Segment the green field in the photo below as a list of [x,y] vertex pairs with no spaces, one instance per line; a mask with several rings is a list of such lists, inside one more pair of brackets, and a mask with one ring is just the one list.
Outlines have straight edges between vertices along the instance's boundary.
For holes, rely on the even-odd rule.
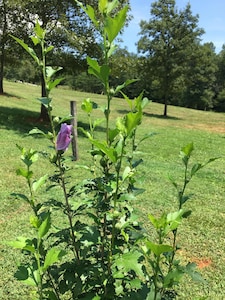
[[[163,211],[169,212],[176,209],[176,192],[169,180],[169,175],[175,178],[182,178],[183,168],[179,155],[180,148],[193,141],[195,149],[192,161],[203,163],[210,158],[220,156],[221,158],[210,164],[199,172],[190,184],[187,191],[193,194],[191,201],[187,202],[186,207],[192,209],[192,216],[182,224],[179,236],[179,243],[181,247],[179,254],[181,260],[185,262],[189,261],[196,262],[202,275],[206,280],[205,284],[194,283],[187,278],[184,279],[179,287],[179,299],[189,300],[198,299],[225,299],[225,253],[224,249],[225,243],[224,225],[225,221],[225,179],[224,162],[225,140],[225,114],[219,113],[200,111],[177,107],[168,106],[168,118],[162,117],[163,105],[151,102],[146,108],[142,125],[138,132],[139,139],[148,133],[156,133],[140,145],[139,155],[145,160],[139,170],[139,175],[142,179],[142,184],[146,191],[135,203],[144,225],[150,232],[151,228],[146,218],[149,213],[158,214]],[[36,99],[40,94],[40,87],[21,83],[4,82],[6,95],[0,97],[0,145],[1,149],[0,162],[1,169],[0,184],[0,236],[1,240],[11,240],[17,236],[29,234],[29,210],[27,205],[11,196],[13,192],[26,192],[26,185],[22,178],[17,177],[15,171],[20,165],[19,151],[15,144],[39,150],[46,150],[46,140],[28,135],[29,130],[36,126],[46,129],[47,124],[38,124],[36,121],[39,115],[40,104]],[[21,299],[25,300],[32,299],[28,296],[27,287],[17,282],[13,276],[20,256],[18,252],[0,243],[0,299],[7,300]],[[64,88],[57,88],[52,94],[54,106],[53,114],[61,116],[70,114],[70,100],[77,101],[79,126],[87,126],[87,119],[80,107],[82,100],[89,98],[103,106],[105,100],[103,95],[88,94],[69,90]],[[89,157],[87,150],[90,145],[81,133],[78,138],[79,154],[79,164],[88,163]],[[128,109],[124,99],[114,98],[112,104],[112,121]],[[35,170],[37,176],[51,173],[51,166],[46,166],[46,161],[42,158]],[[85,172],[81,172],[74,168],[72,175],[76,181],[86,177]],[[103,134],[101,125],[97,131],[99,135]],[[101,116],[101,112],[96,110],[96,116]],[[42,197],[49,196],[43,192]],[[70,155],[71,150],[67,150]]]

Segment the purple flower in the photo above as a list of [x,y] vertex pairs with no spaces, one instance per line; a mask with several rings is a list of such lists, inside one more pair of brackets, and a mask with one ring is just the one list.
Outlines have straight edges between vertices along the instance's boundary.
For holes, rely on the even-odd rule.
[[56,149],[59,150],[66,151],[70,143],[71,139],[71,137],[72,125],[67,125],[66,123],[62,123],[64,124],[61,124],[61,128],[58,134],[56,144]]

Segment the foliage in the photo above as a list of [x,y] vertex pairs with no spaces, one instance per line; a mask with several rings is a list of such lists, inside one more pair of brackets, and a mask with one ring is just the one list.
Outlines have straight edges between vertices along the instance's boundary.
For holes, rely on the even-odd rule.
[[167,105],[171,99],[172,93],[176,79],[183,73],[186,65],[191,59],[190,54],[193,53],[193,49],[198,41],[199,37],[203,34],[203,30],[197,27],[198,23],[198,16],[193,16],[191,10],[189,3],[183,11],[178,11],[175,6],[175,1],[167,0],[163,1],[157,1],[152,3],[151,13],[152,17],[149,21],[142,21],[140,25],[141,27],[141,38],[138,43],[138,49],[149,56],[151,58],[150,62],[152,66],[150,70],[154,72],[155,78],[160,82],[160,89],[162,92],[162,98],[165,104],[164,111],[164,116],[167,116]]
[[24,19],[24,14],[23,5],[18,1],[6,0],[0,1],[0,94],[3,94],[4,90],[3,85],[4,69],[6,62],[10,62],[14,60],[15,52],[19,53],[17,48],[12,46],[12,41],[9,36],[9,34],[14,34],[20,37],[28,30],[27,24]]
[[215,56],[214,49],[212,44],[205,44],[203,45],[199,45],[196,47],[193,55],[191,55],[192,58],[187,68],[186,87],[185,95],[184,100],[184,106],[191,107],[191,108],[207,110],[212,109],[214,105],[213,101],[214,99],[216,88],[216,73],[218,68],[216,62]]
[[[79,166],[90,171],[90,178],[80,183],[73,185],[68,177],[65,152],[70,140],[71,126],[66,124],[70,118],[52,117],[52,101],[49,93],[61,81],[53,77],[58,70],[45,65],[45,55],[52,50],[52,46],[45,47],[45,32],[37,22],[32,38],[33,44],[41,46],[41,58],[20,39],[13,37],[32,57],[42,70],[47,96],[39,100],[47,109],[51,123],[51,131],[47,132],[35,128],[29,134],[40,134],[49,140],[51,145],[50,152],[41,152],[55,168],[54,175],[46,175],[33,179],[34,174],[32,169],[38,158],[38,151],[17,146],[21,152],[21,159],[25,167],[17,169],[17,174],[25,178],[28,186],[28,195],[20,194],[14,195],[30,205],[32,212],[30,220],[34,235],[33,239],[20,237],[15,241],[7,243],[28,253],[30,258],[20,265],[15,275],[18,279],[35,288],[39,299],[61,299],[65,294],[74,299],[160,299],[164,299],[168,293],[175,294],[174,285],[178,283],[182,274],[196,275],[192,265],[183,266],[174,259],[177,249],[177,232],[182,219],[188,217],[191,212],[183,210],[183,206],[189,198],[185,194],[186,186],[197,172],[206,165],[196,163],[188,173],[189,162],[193,149],[192,143],[182,148],[181,157],[184,167],[184,182],[181,187],[172,179],[173,184],[177,190],[179,206],[177,212],[164,214],[158,219],[149,214],[149,219],[153,225],[159,238],[157,243],[153,242],[150,236],[146,235],[137,218],[132,202],[143,190],[138,185],[136,175],[138,167],[144,160],[136,158],[138,147],[149,135],[137,140],[137,131],[142,122],[143,110],[148,103],[148,99],[144,98],[142,93],[132,100],[121,90],[137,80],[128,80],[114,88],[110,86],[110,70],[109,59],[115,49],[114,41],[125,24],[128,7],[122,8],[119,12],[112,16],[114,9],[119,3],[115,0],[111,2],[99,0],[98,11],[103,17],[98,19],[92,6],[79,3],[102,35],[102,57],[101,62],[87,56],[88,70],[89,74],[93,75],[101,82],[106,98],[105,106],[101,108],[105,118],[95,119],[93,115],[97,105],[89,99],[85,99],[82,104],[82,109],[87,115],[89,122],[89,129],[80,128],[91,144],[92,166]],[[111,120],[111,105],[113,98],[119,91],[127,103],[129,112],[115,121]],[[47,201],[37,201],[36,193],[46,182],[48,178],[50,182],[49,190],[60,188],[62,200],[51,199]],[[59,210],[65,225],[61,227],[53,221],[51,208]],[[96,127],[105,121],[105,140],[97,138]],[[169,234],[173,235],[172,246],[164,243]],[[164,275],[161,264],[169,265]],[[150,263],[150,269],[145,265]],[[57,134],[59,124],[61,128]]]

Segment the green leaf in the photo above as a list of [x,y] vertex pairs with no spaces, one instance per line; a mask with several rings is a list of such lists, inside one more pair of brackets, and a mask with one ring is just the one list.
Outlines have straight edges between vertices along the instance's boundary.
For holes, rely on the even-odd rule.
[[169,175],[169,177],[168,175],[169,179],[173,185],[176,189],[178,191],[179,188],[178,185],[173,178]]
[[46,32],[47,31],[43,29],[38,21],[36,21],[34,29],[34,31],[36,35],[40,40],[44,40]]
[[176,212],[170,213],[167,214],[166,220],[167,226],[165,228],[165,234],[167,234],[167,233],[176,229],[177,229],[180,224],[182,220],[183,215],[185,211],[182,209]]
[[58,296],[53,292],[55,291],[51,291],[47,290],[48,291],[43,291],[43,294],[47,297],[44,299],[53,300],[58,300],[59,299]]
[[20,266],[19,266],[17,271],[16,272],[14,276],[18,279],[16,280],[22,281],[28,279],[29,275],[28,269],[24,266],[22,265]]
[[13,36],[14,35],[10,35],[11,37],[25,49],[27,53],[29,53],[31,56],[40,67],[40,62],[38,57],[34,50],[35,49],[30,48],[25,42],[18,38]]
[[17,271],[15,272],[14,276],[17,280],[22,281],[23,281],[23,283],[28,285],[31,286],[36,286],[36,283],[34,279],[30,277],[30,272],[31,274],[30,268],[24,267],[26,266],[20,265],[22,266],[19,266]]
[[149,134],[145,134],[144,137],[139,140],[138,144],[139,144],[149,138],[157,134],[155,133],[147,133]]
[[210,163],[215,161],[216,160],[222,158],[220,157],[214,157],[216,158],[211,158],[203,165],[205,166]]
[[28,251],[32,253],[36,252],[35,251],[35,246],[34,248],[32,240],[28,239],[24,237],[16,237],[18,238],[14,241],[8,241],[4,243],[14,248]]
[[43,269],[42,269],[44,273],[48,268],[48,267],[59,261],[65,254],[66,256],[66,251],[62,250],[59,250],[55,248],[51,248],[47,253],[45,259]]
[[108,16],[107,15],[105,28],[108,38],[109,42],[112,43],[124,26],[125,25],[126,17],[128,9],[128,7],[127,5],[123,7],[116,16],[112,18]]
[[141,111],[137,112],[134,112],[136,113],[131,112],[126,115],[125,118],[125,125],[128,137],[134,130],[134,128],[135,130],[140,123],[141,123],[142,115]]
[[[126,80],[123,84],[117,86],[115,90],[115,93],[117,93],[121,91],[122,89],[135,82],[139,80],[137,79],[133,79],[129,80],[130,79]],[[123,92],[122,94],[128,98]]]
[[101,14],[103,14],[107,12],[108,0],[99,0],[98,4],[98,8]]
[[93,109],[97,107],[97,104],[90,100],[90,98],[85,99],[82,103],[81,108],[81,109],[87,113],[88,114],[90,114],[91,113]]
[[113,43],[112,42],[109,46],[108,55],[108,57],[111,57],[114,52],[118,47],[118,46]]
[[201,275],[196,269],[196,264],[194,263],[188,263],[185,268],[184,270],[186,274],[190,276],[191,277],[193,281],[198,282],[205,283],[205,280]]
[[150,102],[148,98],[146,97],[144,97],[141,102],[141,106],[143,110],[149,103]]
[[47,173],[46,175],[43,176],[38,180],[34,182],[33,181],[32,188],[35,193],[46,181],[48,177]]
[[109,2],[108,0],[99,0],[98,8],[101,14],[104,14],[109,15],[112,11],[114,9],[118,6],[118,0],[114,0]]
[[51,226],[51,219],[50,212],[46,212],[48,213],[45,213],[44,218],[41,223],[40,228],[39,226],[38,233],[39,239],[43,238],[48,232]]
[[163,286],[169,288],[173,287],[174,285],[179,283],[182,278],[184,274],[184,272],[183,268],[177,268],[173,270],[168,273],[164,278]]
[[146,241],[145,244],[147,248],[157,256],[159,256],[163,253],[171,252],[173,251],[173,247],[169,245],[163,244],[156,244],[150,241]]
[[142,281],[140,279],[136,278],[131,280],[130,281],[129,283],[132,289],[141,289],[142,285]]
[[150,215],[149,213],[148,218],[154,227],[154,228],[158,229],[158,221],[151,213]]
[[30,224],[35,228],[39,228],[39,227],[41,223],[40,219],[36,216],[32,215],[31,217],[30,215]]
[[108,80],[109,75],[110,71],[110,69],[108,65],[104,65],[100,66],[97,61],[97,60],[92,59],[89,57],[87,57],[87,62],[89,66],[88,70],[89,74],[91,74],[95,76],[105,85]]
[[[15,145],[20,149],[21,153],[21,159],[28,168],[35,162],[38,160],[38,152],[32,149],[27,150],[24,148],[19,146],[19,145]],[[22,173],[21,175],[23,176]]]
[[35,36],[32,36],[30,37],[32,41],[35,46],[41,42],[39,38]]
[[185,203],[190,199],[190,195],[183,195],[180,199],[180,203],[183,205]]
[[198,171],[203,167],[203,165],[199,163],[195,163],[197,164],[194,164],[191,170],[191,177],[195,175],[197,172]]
[[192,211],[190,210],[185,210],[182,216],[183,218],[187,218],[191,215]]
[[54,46],[50,45],[52,46],[50,46],[45,49],[44,50],[45,54],[46,54],[54,49]]
[[41,130],[37,128],[35,128],[29,131],[29,133],[30,135],[35,134],[40,134],[46,137],[48,135]]
[[42,104],[47,108],[49,107],[52,100],[51,98],[43,97],[41,98],[36,99],[39,100],[41,103]]
[[90,114],[91,113],[93,109],[92,102],[91,103],[90,99],[86,99],[82,102],[81,109],[87,113],[88,114]]
[[98,126],[104,122],[106,120],[103,118],[99,118],[95,120],[94,119],[93,126],[94,130],[96,127],[97,126]]
[[60,118],[58,125],[59,124],[64,123],[68,123],[67,122],[72,120],[74,118],[70,115]]
[[118,201],[120,202],[129,201],[136,200],[136,197],[131,193],[125,193],[127,194],[123,194],[119,197]]
[[112,148],[108,146],[104,143],[99,142],[98,140],[93,140],[95,139],[90,138],[93,145],[102,152],[114,163],[117,161],[117,153],[114,148]]
[[181,157],[183,162],[185,166],[187,166],[189,159],[194,149],[194,147],[193,143],[189,143],[191,144],[188,144],[181,149],[180,153],[180,157]]
[[32,171],[28,171],[27,169],[20,168],[16,170],[16,173],[17,175],[25,177],[26,179],[30,179],[33,175],[33,172]]
[[139,276],[140,278],[144,278],[144,274],[142,268],[143,265],[139,262],[142,256],[142,255],[140,252],[136,251],[130,251],[132,252],[125,253],[121,255],[118,257],[114,257],[114,264],[113,262],[114,267],[117,267],[119,271],[118,273],[116,272],[113,274],[114,278],[117,278],[117,274],[122,273],[120,272],[126,273],[132,271],[134,271],[138,277]]
[[109,2],[107,1],[108,2],[107,7],[107,14],[110,14],[114,8],[115,9],[118,5],[119,4],[118,0],[114,0]]
[[93,74],[99,78],[100,70],[100,66],[97,61],[98,60],[93,59],[88,56],[87,57],[87,62],[89,66],[90,70],[92,70],[92,74]]
[[29,198],[25,195],[20,193],[12,193],[11,196],[13,196],[17,198],[18,199],[19,198],[23,200],[28,203],[30,203],[30,202]]
[[90,300],[101,300],[101,297],[97,295],[95,296]]
[[48,82],[47,85],[48,90],[50,91],[54,88],[63,80],[65,79],[63,78],[58,78],[53,81]]
[[[118,296],[124,294],[124,288],[122,284],[121,285],[121,280],[117,280],[119,279],[115,280],[115,284],[114,282],[116,296]],[[120,275],[123,276],[123,274]],[[123,278],[122,276],[121,278]]]
[[80,2],[76,0],[75,0],[78,5],[82,8],[89,17],[97,29],[99,26],[99,24],[97,18],[96,19],[94,8],[92,6],[88,5],[86,7]]
[[123,173],[122,177],[122,181],[125,181],[127,178],[132,176],[133,174],[133,173],[130,167],[128,166],[126,166]]
[[53,68],[52,66],[46,66],[45,70],[46,74],[46,77],[49,79],[57,72],[63,69],[62,67]]

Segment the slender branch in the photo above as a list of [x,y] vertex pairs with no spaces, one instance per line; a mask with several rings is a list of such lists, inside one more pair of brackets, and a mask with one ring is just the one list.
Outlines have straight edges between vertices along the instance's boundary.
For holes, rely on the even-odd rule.
[[67,215],[69,223],[70,229],[70,233],[72,240],[74,256],[78,259],[76,260],[80,261],[80,258],[79,251],[77,248],[76,243],[76,239],[74,234],[72,217],[71,215],[71,211],[68,197],[66,189],[66,185],[65,183],[63,167],[61,163],[61,156],[62,155],[58,154],[58,165],[60,172],[61,182],[61,186],[63,191],[64,197],[66,203],[66,207]]

